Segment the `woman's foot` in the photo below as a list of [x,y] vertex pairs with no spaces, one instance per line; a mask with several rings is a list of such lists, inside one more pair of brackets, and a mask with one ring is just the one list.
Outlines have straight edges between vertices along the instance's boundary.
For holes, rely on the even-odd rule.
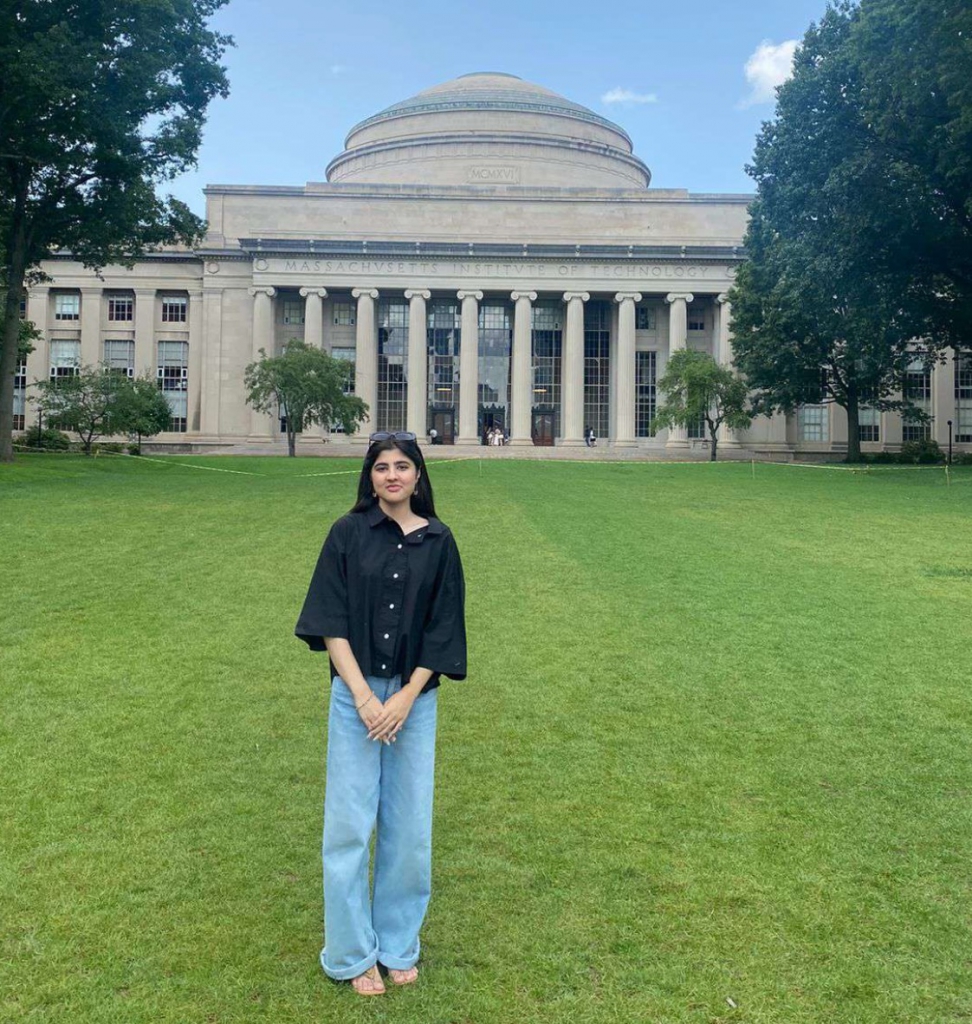
[[418,968],[414,966],[403,970],[390,968],[388,971],[389,978],[395,985],[402,986],[412,984],[416,982],[418,977]]
[[384,994],[386,990],[377,966],[372,966],[361,975],[351,980],[351,984],[356,993],[363,996],[370,996]]

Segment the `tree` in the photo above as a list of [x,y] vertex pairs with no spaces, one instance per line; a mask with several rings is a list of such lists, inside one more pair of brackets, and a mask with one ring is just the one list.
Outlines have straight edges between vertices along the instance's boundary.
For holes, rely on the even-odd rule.
[[151,375],[131,380],[125,378],[122,386],[117,390],[111,420],[114,433],[127,433],[134,438],[139,454],[143,438],[152,436],[169,428],[172,410],[156,380]]
[[663,404],[658,408],[654,421],[655,427],[687,426],[705,419],[710,441],[710,461],[716,461],[719,430],[723,424],[731,429],[744,429],[750,425],[753,416],[747,411],[748,391],[746,383],[740,379],[727,367],[719,365],[710,354],[698,351],[685,349],[675,352],[670,358],[664,374],[658,383],[658,388],[666,395]]
[[0,3],[0,241],[0,291],[4,294],[0,359],[0,461],[11,461],[13,386],[19,334],[19,305],[26,280],[37,280],[39,263],[58,251],[69,251],[86,266],[96,268],[114,262],[129,264],[143,252],[174,242],[190,244],[201,236],[205,226],[183,203],[156,195],[156,187],[194,165],[206,108],[215,95],[227,96],[227,80],[220,59],[231,39],[208,28],[208,20],[227,0],[117,0],[79,4],[73,0],[24,0]]
[[877,180],[893,180],[893,172],[873,160],[874,132],[866,101],[867,87],[852,41],[863,10],[842,1],[828,9],[819,25],[811,25],[795,57],[793,77],[779,89],[776,116],[762,127],[749,173],[758,183],[745,242],[748,257],[731,292],[735,363],[755,393],[754,409],[767,413],[830,400],[847,410],[849,461],[860,459],[859,411],[863,404],[920,416],[907,399],[899,396],[918,336],[929,360],[942,348],[945,339],[929,334],[928,307],[906,262],[883,259],[860,226],[879,190]]
[[260,361],[246,367],[244,381],[247,392],[246,402],[258,411],[285,418],[289,456],[295,456],[296,435],[315,423],[328,426],[339,422],[346,434],[352,433],[367,415],[368,407],[360,398],[343,394],[347,375],[347,364],[331,357],[328,353],[297,340],[291,340],[282,356],[268,357],[262,348]]
[[125,428],[116,418],[121,406],[119,395],[133,387],[127,378],[111,371],[104,366],[93,367],[83,367],[74,375],[36,382],[33,386],[38,394],[31,399],[42,413],[48,426],[77,433],[87,456],[91,454],[93,441],[100,436],[119,432]]

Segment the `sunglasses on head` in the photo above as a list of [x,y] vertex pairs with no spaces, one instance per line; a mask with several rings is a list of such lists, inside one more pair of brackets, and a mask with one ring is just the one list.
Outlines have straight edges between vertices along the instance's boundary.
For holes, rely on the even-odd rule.
[[417,440],[417,436],[414,432],[406,431],[379,431],[370,435],[369,439],[369,443],[383,442],[391,440],[398,441],[411,441],[413,442]]

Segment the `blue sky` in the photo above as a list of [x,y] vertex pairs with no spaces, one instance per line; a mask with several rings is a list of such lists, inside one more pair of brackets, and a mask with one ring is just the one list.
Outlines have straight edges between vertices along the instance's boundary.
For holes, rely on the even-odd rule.
[[826,0],[647,0],[620,6],[596,1],[416,0],[409,2],[316,2],[309,0],[230,0],[213,24],[234,36],[237,46],[227,54],[231,93],[211,105],[197,171],[179,178],[169,189],[202,215],[204,184],[301,185],[308,181],[324,181],[326,164],[341,150],[349,127],[388,105],[456,76],[477,71],[503,71],[545,86],[614,120],[631,135],[636,153],[653,170],[652,188],[687,188],[693,192],[749,193],[754,187],[743,171],[762,121],[773,114],[772,85],[785,74],[792,45],[825,10]]

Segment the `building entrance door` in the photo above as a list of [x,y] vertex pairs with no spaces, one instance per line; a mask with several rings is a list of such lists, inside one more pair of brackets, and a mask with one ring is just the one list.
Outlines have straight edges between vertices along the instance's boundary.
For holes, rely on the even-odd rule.
[[438,443],[452,445],[455,438],[455,410],[451,408],[431,409],[431,428],[436,430]]
[[535,446],[553,446],[554,440],[555,417],[553,412],[544,412],[534,409],[532,415],[532,438]]

